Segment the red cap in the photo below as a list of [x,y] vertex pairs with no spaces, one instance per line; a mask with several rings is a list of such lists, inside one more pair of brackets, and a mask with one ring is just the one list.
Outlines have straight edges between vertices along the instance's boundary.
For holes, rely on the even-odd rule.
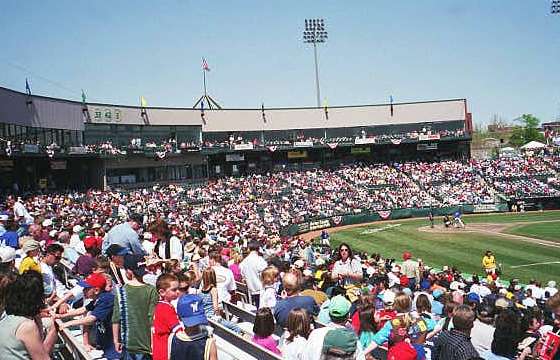
[[98,246],[98,243],[96,237],[92,236],[89,236],[85,238],[83,242],[84,242],[84,246],[86,249],[89,248],[93,248]]
[[78,283],[78,284],[84,288],[95,288],[104,289],[106,286],[106,279],[104,275],[100,273],[92,273],[87,277],[83,280]]
[[410,252],[404,252],[402,256],[403,258],[403,260],[407,260],[412,258],[412,256]]

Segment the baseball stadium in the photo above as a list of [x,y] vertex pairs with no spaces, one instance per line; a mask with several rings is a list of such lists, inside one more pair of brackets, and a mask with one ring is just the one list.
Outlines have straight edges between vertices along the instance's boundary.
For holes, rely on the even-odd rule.
[[[560,115],[556,115],[560,79],[556,69],[559,49],[551,34],[558,31],[560,0],[496,2],[428,1],[416,4],[401,2],[214,2],[44,2],[3,2],[0,14],[0,188],[0,360],[560,360]],[[321,10],[340,31],[331,34],[324,18],[301,19],[303,13]],[[297,20],[304,28],[285,26]],[[184,97],[198,100],[186,107]],[[309,105],[312,82],[314,106]]]

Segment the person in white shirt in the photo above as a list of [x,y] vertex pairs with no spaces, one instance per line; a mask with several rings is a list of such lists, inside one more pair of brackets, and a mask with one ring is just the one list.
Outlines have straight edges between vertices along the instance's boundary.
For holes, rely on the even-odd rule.
[[33,224],[34,220],[34,218],[30,215],[22,201],[21,197],[18,197],[17,201],[14,203],[13,208],[14,216],[16,220],[21,221],[25,224],[28,225]]
[[332,273],[332,279],[336,281],[340,281],[343,286],[357,283],[361,281],[363,277],[363,273],[361,263],[356,259],[354,257],[350,248],[348,244],[342,243],[339,247],[338,251],[339,259],[335,262]]
[[255,240],[249,243],[250,254],[239,264],[241,273],[246,283],[253,304],[258,308],[259,304],[260,292],[263,287],[261,280],[261,272],[269,265],[259,253],[259,245]]
[[532,308],[536,306],[538,304],[533,296],[533,293],[531,288],[527,288],[526,291],[526,296],[524,300],[523,298],[522,304],[526,307]]
[[218,292],[218,301],[220,306],[222,306],[223,301],[230,302],[232,294],[237,288],[234,278],[233,272],[228,268],[224,267],[222,264],[222,258],[219,252],[214,251],[209,254],[209,265],[214,271],[216,275],[217,288]]
[[548,282],[547,287],[544,288],[545,295],[548,291],[548,296],[550,297],[554,296],[557,292],[558,291],[556,287],[556,282],[551,280],[551,281]]

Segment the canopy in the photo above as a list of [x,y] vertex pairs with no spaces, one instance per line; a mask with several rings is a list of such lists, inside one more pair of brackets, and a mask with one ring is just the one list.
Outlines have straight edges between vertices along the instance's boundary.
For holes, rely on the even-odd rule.
[[521,145],[521,149],[526,150],[537,149],[545,147],[546,145],[540,142],[536,141],[532,141],[528,143],[522,146]]

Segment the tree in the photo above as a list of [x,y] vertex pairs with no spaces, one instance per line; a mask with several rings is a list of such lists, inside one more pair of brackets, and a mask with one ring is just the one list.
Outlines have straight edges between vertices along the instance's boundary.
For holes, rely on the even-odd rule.
[[524,114],[519,118],[514,121],[521,123],[521,126],[515,126],[510,137],[509,142],[512,145],[518,147],[523,145],[531,141],[544,141],[544,135],[539,131],[538,127],[540,120],[532,115],[530,114]]

